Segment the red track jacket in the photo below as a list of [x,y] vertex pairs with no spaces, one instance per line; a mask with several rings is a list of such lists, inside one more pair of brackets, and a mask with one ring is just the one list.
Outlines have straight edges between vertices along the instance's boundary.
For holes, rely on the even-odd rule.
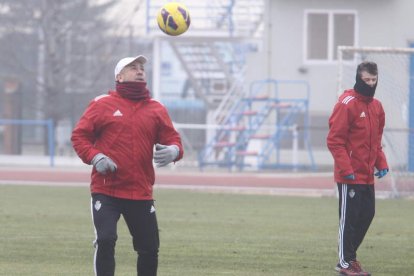
[[[374,98],[362,96],[352,89],[344,92],[340,97],[329,119],[329,132],[327,138],[327,145],[333,156],[335,165],[334,174],[335,181],[340,183],[355,184],[374,184],[374,167],[379,170],[388,168],[387,162],[383,152],[381,143],[384,125],[385,125],[385,114],[382,106],[380,102]],[[355,176],[355,180],[347,180],[342,177],[353,173]]]
[[150,99],[136,102],[123,98],[115,91],[111,91],[106,95],[98,96],[90,103],[74,129],[71,138],[74,149],[84,163],[90,164],[94,156],[99,153],[103,153],[112,159],[117,165],[117,172],[101,175],[93,167],[91,178],[91,192],[105,194],[114,197],[137,200],[151,200],[153,195],[153,186],[155,179],[154,169],[152,161],[154,144],[158,143],[166,145],[177,145],[179,149],[179,155],[175,161],[181,159],[183,155],[183,149],[179,134],[173,126],[171,120],[165,107],[157,101]]

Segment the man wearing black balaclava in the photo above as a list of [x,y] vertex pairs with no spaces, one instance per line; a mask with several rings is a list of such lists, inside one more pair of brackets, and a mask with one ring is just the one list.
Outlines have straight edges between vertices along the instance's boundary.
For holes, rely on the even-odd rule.
[[329,132],[327,138],[327,145],[334,158],[334,177],[338,187],[339,197],[339,224],[338,247],[339,262],[335,268],[341,275],[371,275],[363,270],[356,256],[356,251],[361,244],[374,216],[375,210],[375,200],[374,175],[381,178],[388,173],[388,165],[381,144],[383,130],[385,123],[385,114],[381,103],[374,96],[378,80],[377,63],[365,61],[358,65],[355,84],[353,89],[346,90],[339,98],[329,119]]
[[377,85],[378,77],[378,73],[377,66],[375,63],[371,62],[364,62],[359,65],[357,69],[356,77],[356,81],[354,86],[354,90],[358,93],[364,96],[368,97],[372,97],[374,96]]

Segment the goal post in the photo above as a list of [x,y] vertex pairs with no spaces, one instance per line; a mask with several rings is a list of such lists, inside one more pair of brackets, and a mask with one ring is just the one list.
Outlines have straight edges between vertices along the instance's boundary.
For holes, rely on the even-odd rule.
[[384,108],[386,115],[386,124],[383,137],[383,145],[391,171],[390,176],[390,191],[395,197],[407,193],[414,194],[414,48],[358,47],[338,46],[338,94],[341,94],[345,89],[352,88],[355,82],[356,66],[363,61],[372,61],[378,63],[378,82],[375,97],[380,100]]

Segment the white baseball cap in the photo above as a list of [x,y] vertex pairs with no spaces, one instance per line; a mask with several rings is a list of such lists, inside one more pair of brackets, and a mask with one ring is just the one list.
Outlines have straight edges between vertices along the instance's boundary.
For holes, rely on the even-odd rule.
[[147,58],[146,57],[142,55],[139,55],[135,57],[127,57],[120,60],[118,62],[114,70],[115,80],[116,78],[116,77],[124,67],[130,64],[135,61],[137,61],[143,64],[144,64],[147,62]]

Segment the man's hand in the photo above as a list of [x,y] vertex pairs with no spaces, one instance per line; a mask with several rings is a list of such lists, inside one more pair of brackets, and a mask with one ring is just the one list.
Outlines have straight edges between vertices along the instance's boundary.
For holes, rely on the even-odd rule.
[[373,175],[378,176],[376,177],[381,178],[385,176],[388,172],[389,171],[388,168],[380,170]]
[[156,144],[156,150],[154,154],[154,163],[155,161],[157,167],[162,167],[167,165],[172,162],[177,158],[179,153],[179,149],[178,146],[174,145],[166,145]]
[[106,175],[108,171],[112,172],[113,173],[117,170],[117,166],[112,159],[111,159],[107,156],[101,153],[99,153],[92,159],[91,163],[100,174]]
[[355,180],[355,175],[354,174],[350,174],[343,177],[346,179],[349,180]]

